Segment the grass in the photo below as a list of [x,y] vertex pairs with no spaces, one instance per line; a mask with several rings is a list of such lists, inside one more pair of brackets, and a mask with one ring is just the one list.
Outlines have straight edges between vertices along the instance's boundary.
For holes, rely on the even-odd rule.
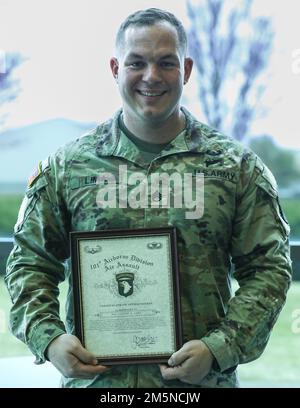
[[[296,326],[294,320],[294,326],[299,327],[298,333],[293,333],[292,327],[293,321],[292,315],[295,310],[300,310],[300,282],[294,282],[289,292],[287,301],[278,320],[272,333],[271,338],[263,355],[257,360],[253,362],[239,366],[239,374],[242,387],[300,387],[300,321]],[[26,346],[12,336],[9,332],[7,328],[8,315],[10,306],[10,300],[2,278],[1,277],[0,282],[0,357],[9,357],[31,355]],[[66,293],[66,284],[62,286],[61,303],[63,306]]]

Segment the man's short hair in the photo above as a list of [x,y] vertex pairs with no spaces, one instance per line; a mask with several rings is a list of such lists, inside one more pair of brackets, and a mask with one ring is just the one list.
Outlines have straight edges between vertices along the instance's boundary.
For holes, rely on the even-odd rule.
[[144,10],[139,10],[128,16],[125,21],[121,25],[117,33],[116,40],[116,50],[119,51],[123,48],[124,40],[124,35],[127,28],[132,25],[135,26],[151,26],[157,23],[166,21],[172,25],[176,29],[178,37],[180,48],[181,46],[184,55],[186,54],[187,46],[187,36],[184,28],[181,22],[171,13],[167,11],[155,8],[151,8]]

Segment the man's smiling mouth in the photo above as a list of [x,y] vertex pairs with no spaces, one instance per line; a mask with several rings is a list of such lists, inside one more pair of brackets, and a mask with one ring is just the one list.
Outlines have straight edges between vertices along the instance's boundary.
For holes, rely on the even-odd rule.
[[140,95],[150,97],[154,97],[161,96],[167,92],[165,91],[156,92],[152,91],[147,91],[137,90],[137,91]]

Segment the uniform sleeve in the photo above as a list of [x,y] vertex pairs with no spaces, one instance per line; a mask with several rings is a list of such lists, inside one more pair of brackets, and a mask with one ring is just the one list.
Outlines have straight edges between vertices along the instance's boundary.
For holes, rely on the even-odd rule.
[[251,361],[259,357],[267,344],[271,331],[285,302],[287,291],[290,285],[292,273],[288,239],[289,233],[289,226],[285,218],[279,203],[276,182],[270,170],[252,153],[247,153],[243,158],[241,177],[237,190],[236,211],[233,223],[233,229],[231,247],[232,260],[235,267],[235,277],[239,284],[239,288],[229,303],[228,313],[217,329],[209,333],[203,339],[214,355],[221,372],[234,368],[239,364]]
[[49,160],[45,166],[41,166],[31,185],[27,190],[20,209],[17,223],[15,227],[15,245],[8,259],[5,281],[13,303],[10,315],[10,327],[13,334],[22,341],[26,343],[36,357],[36,363],[45,362],[45,350],[52,339],[65,332],[65,327],[59,316],[58,289],[58,284],[64,280],[64,262],[69,256],[68,236],[66,232],[67,214],[55,180],[59,176],[54,162]]

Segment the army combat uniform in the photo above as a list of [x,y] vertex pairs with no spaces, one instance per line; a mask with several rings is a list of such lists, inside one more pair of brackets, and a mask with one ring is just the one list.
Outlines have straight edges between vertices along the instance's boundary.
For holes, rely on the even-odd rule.
[[[238,387],[235,367],[239,364],[256,359],[264,350],[272,328],[284,303],[291,278],[291,266],[288,241],[289,227],[279,206],[276,182],[268,169],[253,152],[196,120],[183,108],[186,119],[186,128],[149,162],[145,158],[134,143],[119,129],[119,113],[90,133],[63,147],[57,153],[41,164],[26,193],[15,229],[15,245],[8,261],[6,281],[13,303],[10,320],[12,332],[28,345],[39,363],[45,362],[45,351],[49,343],[57,336],[66,332],[73,333],[72,288],[69,289],[66,325],[59,318],[58,284],[71,274],[65,266],[69,256],[69,232],[111,229],[173,226],[177,227],[181,286],[181,295],[184,342],[195,339],[202,339],[215,357],[213,369],[198,387]],[[100,187],[96,179],[103,171],[114,175],[118,185],[120,165],[127,165],[128,175],[138,172],[149,178],[154,172],[204,174],[204,212],[202,218],[190,219],[186,217],[187,208],[129,208],[102,208],[96,203]],[[190,387],[179,380],[164,381],[157,364],[120,365],[90,380],[63,378],[64,387]],[[234,276],[240,285],[233,296],[230,273],[232,262],[235,266]]]

